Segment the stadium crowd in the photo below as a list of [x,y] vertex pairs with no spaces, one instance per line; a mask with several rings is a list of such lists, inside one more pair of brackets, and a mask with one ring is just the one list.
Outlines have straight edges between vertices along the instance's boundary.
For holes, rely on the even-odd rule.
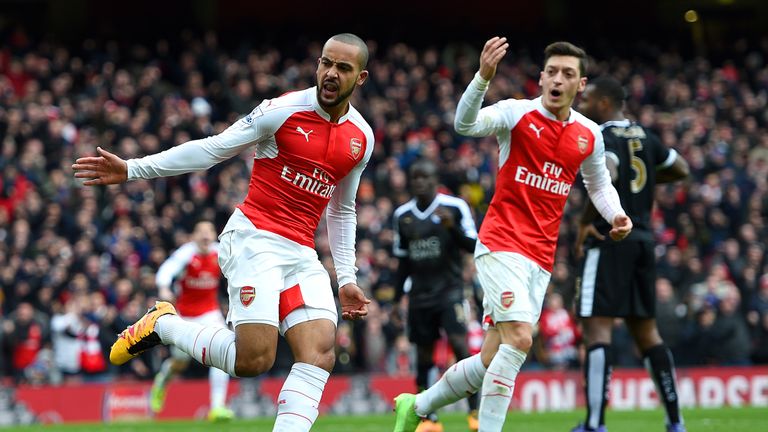
[[[173,250],[187,241],[195,220],[212,220],[220,230],[247,190],[251,155],[246,153],[207,172],[151,181],[135,181],[120,187],[84,187],[72,177],[71,163],[101,146],[129,159],[219,132],[265,99],[314,84],[315,63],[309,59],[318,58],[322,42],[312,42],[296,57],[280,47],[222,46],[214,33],[183,32],[176,41],[161,39],[150,45],[84,40],[79,47],[35,39],[18,29],[4,33],[0,61],[0,297],[2,315],[0,369],[3,375],[30,382],[60,382],[67,379],[150,378],[168,351],[156,350],[120,368],[110,366],[105,356],[117,333],[141,316],[156,298],[155,271]],[[638,44],[632,56],[613,55],[609,50],[594,51],[589,77],[610,73],[627,85],[627,114],[654,131],[688,160],[693,175],[683,183],[659,187],[653,221],[659,264],[657,287],[659,329],[681,365],[738,365],[768,362],[768,261],[766,254],[768,203],[768,40],[734,42],[730,56],[715,61],[652,44]],[[413,351],[404,333],[403,305],[393,303],[396,262],[392,254],[392,210],[410,198],[405,172],[414,160],[425,157],[438,163],[443,189],[468,201],[479,226],[490,199],[499,156],[494,138],[468,139],[453,132],[453,114],[460,94],[477,69],[478,46],[461,43],[419,48],[402,43],[382,45],[371,40],[370,78],[351,101],[374,127],[377,145],[358,192],[357,260],[359,283],[374,300],[366,321],[340,323],[337,339],[337,370],[413,373]],[[570,313],[578,267],[571,249],[586,193],[574,187],[563,220],[556,263],[534,353],[526,367],[565,368],[579,365],[578,328]],[[535,97],[541,60],[516,47],[502,63],[485,102],[511,97]],[[625,329],[617,322],[614,339],[618,366],[640,365]],[[325,266],[334,273],[324,225],[317,233],[317,249]],[[469,301],[478,290],[471,257],[467,255],[465,277]],[[276,373],[289,363],[277,360]]]

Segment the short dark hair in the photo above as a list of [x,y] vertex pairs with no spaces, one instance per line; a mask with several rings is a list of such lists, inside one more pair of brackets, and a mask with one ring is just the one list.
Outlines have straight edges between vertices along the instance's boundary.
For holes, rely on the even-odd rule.
[[607,97],[615,108],[621,108],[626,98],[626,93],[620,82],[615,77],[604,75],[589,81],[588,85],[592,86],[592,91],[593,97]]
[[547,46],[544,51],[545,56],[544,60],[544,64],[553,56],[571,56],[579,59],[579,72],[582,77],[586,76],[587,62],[587,56],[584,50],[568,42],[562,41],[558,41]]
[[434,161],[424,157],[420,157],[411,163],[409,170],[409,175],[412,175],[415,170],[420,169],[425,170],[429,175],[437,177],[438,173],[438,168]]
[[353,34],[349,33],[343,33],[332,36],[329,40],[333,40],[347,44],[354,45],[358,47],[360,52],[359,55],[359,65],[362,70],[366,68],[368,61],[369,57],[369,53],[367,45],[361,38]]
[[211,224],[211,225],[216,233],[218,229],[215,223],[211,220],[201,216],[201,217],[195,219],[194,223],[190,232],[191,233],[197,230],[200,225],[205,224]]

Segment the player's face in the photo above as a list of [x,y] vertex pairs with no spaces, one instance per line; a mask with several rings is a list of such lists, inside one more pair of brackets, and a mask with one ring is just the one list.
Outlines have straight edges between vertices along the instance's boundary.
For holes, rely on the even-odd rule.
[[197,224],[193,233],[193,240],[198,246],[202,251],[207,251],[211,244],[215,241],[216,237],[215,229],[212,223],[208,222],[201,222]]
[[593,91],[594,87],[591,85],[587,85],[584,91],[580,97],[580,101],[578,105],[578,111],[590,119],[598,123],[603,123],[598,120],[598,107],[597,98],[593,95]]
[[567,120],[570,108],[578,92],[583,91],[586,84],[586,77],[581,77],[579,66],[579,58],[571,56],[553,56],[548,59],[540,76],[539,84],[542,88],[542,103],[547,110],[556,115],[559,120]]
[[359,62],[359,47],[334,40],[329,40],[324,47],[322,54],[318,61],[318,66],[316,74],[317,80],[317,97],[320,104],[324,108],[331,108],[346,105],[356,86],[363,84],[369,72],[361,69]]
[[434,170],[427,166],[420,165],[413,168],[410,173],[410,181],[411,191],[414,196],[418,198],[430,198],[436,193],[437,185],[437,176]]

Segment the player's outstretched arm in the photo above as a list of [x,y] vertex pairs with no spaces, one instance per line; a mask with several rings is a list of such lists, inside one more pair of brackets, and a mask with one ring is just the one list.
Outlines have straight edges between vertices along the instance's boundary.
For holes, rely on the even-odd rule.
[[128,174],[127,162],[116,155],[97,147],[98,156],[78,158],[72,168],[75,172],[74,177],[79,178],[86,179],[83,184],[87,186],[118,184],[126,182]]
[[[252,114],[237,121],[224,131],[216,135],[201,139],[188,141],[162,152],[135,159],[124,160],[102,149],[97,149],[99,156],[79,158],[73,166],[76,178],[86,178],[85,185],[101,185],[122,183],[131,180],[174,176],[196,171],[206,170],[217,164],[233,157],[249,147],[261,137],[274,133],[274,118],[262,114],[255,119]],[[261,109],[257,107],[254,112]]]

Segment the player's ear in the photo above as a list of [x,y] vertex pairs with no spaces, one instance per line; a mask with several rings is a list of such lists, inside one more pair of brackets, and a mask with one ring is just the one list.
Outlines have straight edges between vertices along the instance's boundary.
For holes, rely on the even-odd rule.
[[358,77],[356,81],[357,86],[362,86],[365,81],[366,81],[369,74],[370,73],[366,70],[362,70],[358,75]]
[[579,85],[577,91],[578,92],[583,92],[585,89],[587,82],[587,77],[581,77],[579,81]]
[[604,111],[610,111],[612,107],[612,103],[610,99],[606,96],[603,96],[598,99],[597,103],[599,104],[599,108]]

